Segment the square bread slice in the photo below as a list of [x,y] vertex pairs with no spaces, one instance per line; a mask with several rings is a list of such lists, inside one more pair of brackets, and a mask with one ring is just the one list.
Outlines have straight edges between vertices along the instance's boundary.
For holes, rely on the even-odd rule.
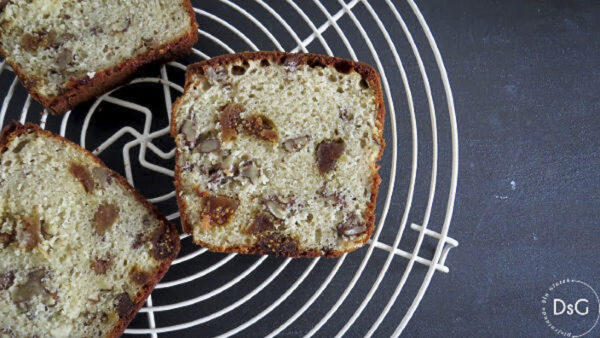
[[194,242],[215,251],[273,255],[291,257],[338,256],[363,246],[373,232],[375,202],[380,181],[378,163],[384,147],[382,132],[385,113],[379,77],[375,70],[368,65],[343,59],[312,54],[293,54],[277,52],[247,52],[217,57],[188,67],[184,94],[174,105],[170,130],[176,142],[175,186],[184,231],[192,234]]
[[31,124],[7,127],[0,138],[0,337],[119,337],[159,280],[163,277],[180,248],[178,232],[154,207],[131,187],[120,175],[109,169],[95,156],[73,143]]
[[187,53],[197,40],[197,26],[194,13],[189,0],[130,0],[126,1],[112,0],[105,1],[91,0],[0,0],[0,52],[16,73],[31,96],[57,115],[71,109],[78,104],[105,92],[123,82],[139,67],[154,61],[166,61]]

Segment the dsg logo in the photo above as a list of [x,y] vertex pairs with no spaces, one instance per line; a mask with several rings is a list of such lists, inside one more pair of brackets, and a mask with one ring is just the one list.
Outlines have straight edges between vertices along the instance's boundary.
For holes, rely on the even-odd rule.
[[584,282],[572,279],[566,279],[554,283],[550,286],[542,297],[541,301],[542,305],[541,311],[543,319],[547,326],[558,335],[569,337],[581,337],[592,331],[597,323],[600,316],[600,300],[596,292],[591,286]]
[[[561,315],[565,313],[565,310],[567,315],[572,315],[575,313],[578,315],[583,316],[588,315],[589,311],[588,303],[589,305],[589,300],[584,298],[579,299],[573,304],[566,304],[565,301],[559,298],[554,298],[554,308],[553,315]],[[580,303],[584,303],[586,305],[582,305],[582,309],[580,309]],[[559,308],[562,310],[557,310]]]

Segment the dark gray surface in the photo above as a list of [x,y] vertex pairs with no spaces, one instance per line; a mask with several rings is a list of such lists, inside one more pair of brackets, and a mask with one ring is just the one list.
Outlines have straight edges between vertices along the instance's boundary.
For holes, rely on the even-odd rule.
[[[597,250],[600,237],[600,156],[599,152],[600,106],[600,3],[592,1],[452,1],[432,0],[418,2],[442,53],[454,94],[460,142],[460,169],[455,211],[449,234],[460,241],[460,246],[449,253],[450,274],[436,273],[423,301],[405,331],[406,336],[551,336],[540,315],[540,298],[552,283],[565,278],[579,278],[600,290]],[[379,241],[392,245],[405,207],[411,167],[411,130],[405,91],[391,53],[375,22],[361,3],[353,9],[381,57],[388,81],[398,124],[398,164],[394,198]],[[414,200],[408,222],[421,223],[426,205],[431,171],[431,132],[426,98],[416,62],[402,30],[382,0],[371,1],[400,52],[413,92],[419,137],[418,166]],[[443,89],[430,47],[410,7],[403,0],[395,2],[410,29],[421,52],[430,79],[438,117],[439,157],[438,185],[430,226],[439,231],[443,221],[450,180],[450,127]],[[279,298],[309,266],[310,260],[295,260],[268,286],[255,297],[223,317],[164,337],[214,336],[241,324]],[[251,275],[226,292],[192,306],[155,314],[159,328],[200,318],[232,304],[264,282],[285,260],[269,258]],[[337,261],[321,260],[298,289],[274,311],[239,335],[264,336],[287,319],[315,293]],[[233,279],[256,261],[258,257],[238,256],[217,270],[178,288],[153,292],[154,304],[169,304],[199,296]],[[300,336],[312,328],[336,302],[367,252],[366,248],[349,255],[334,280],[313,306],[283,333],[287,336]],[[332,337],[346,322],[369,291],[388,255],[377,248],[355,289],[318,334]],[[86,144],[90,150],[126,124],[141,130],[144,120],[141,114],[103,102],[92,119]],[[363,336],[389,299],[406,267],[406,259],[394,258],[379,289],[347,336]],[[167,123],[161,86],[141,84],[119,90],[113,95],[150,107],[153,113],[152,131],[163,128]],[[253,23],[226,5],[212,1],[194,1],[195,5],[233,24],[251,38],[260,49],[275,49],[274,44]],[[389,336],[403,317],[425,275],[426,268],[417,263],[400,296],[375,336]],[[172,190],[171,178],[143,169],[137,160],[138,146],[130,150],[136,188],[149,197]],[[285,50],[296,48],[295,40],[257,3],[243,1],[243,5],[275,35]],[[223,259],[225,255],[208,253],[172,268],[164,279],[168,281],[188,276]],[[347,13],[338,21],[361,61],[376,64],[366,43]],[[252,49],[244,41],[217,22],[201,17],[200,28],[218,37],[236,51]],[[313,30],[290,6],[277,0],[269,2],[304,40]],[[114,169],[124,174],[121,148],[134,138],[126,135],[99,156]],[[378,216],[381,212],[391,166],[391,133],[389,115],[385,135],[388,145],[382,161],[382,193],[378,200]],[[66,136],[77,142],[89,102],[75,110],[69,120]],[[322,33],[335,55],[346,57],[350,55],[333,27]],[[13,98],[9,103],[6,120],[17,118],[27,93],[18,85]],[[312,2],[297,1],[317,27],[327,19]],[[212,57],[227,51],[202,36],[196,47]],[[407,229],[399,246],[411,252],[416,240],[416,232]],[[13,74],[4,72],[0,78],[0,97],[5,96]],[[167,152],[174,146],[168,134],[153,143]],[[33,102],[26,120],[39,123],[40,106]],[[419,255],[430,258],[436,241],[426,240]],[[166,215],[177,210],[173,199],[158,205]],[[146,314],[138,314],[131,327],[147,328]],[[174,165],[148,152],[147,161],[168,167]],[[169,79],[182,85],[183,73],[169,68]],[[47,128],[57,132],[62,119],[49,116]],[[308,46],[308,51],[325,53],[325,48],[316,40]],[[341,8],[337,2],[327,0],[323,4],[333,14]],[[183,255],[198,249],[187,240],[183,240]],[[137,75],[159,76],[156,66]],[[198,56],[187,56],[182,63],[200,61]],[[590,336],[600,336],[598,327]]]
[[[410,336],[550,336],[552,332],[545,325],[540,314],[540,297],[553,282],[566,278],[579,278],[600,291],[600,270],[597,259],[600,236],[600,42],[600,3],[595,1],[428,1],[420,5],[441,49],[453,88],[459,124],[461,156],[457,201],[451,234],[461,241],[460,247],[450,253],[451,274],[436,276],[423,302],[405,332]],[[600,336],[600,328],[596,327],[589,336]]]

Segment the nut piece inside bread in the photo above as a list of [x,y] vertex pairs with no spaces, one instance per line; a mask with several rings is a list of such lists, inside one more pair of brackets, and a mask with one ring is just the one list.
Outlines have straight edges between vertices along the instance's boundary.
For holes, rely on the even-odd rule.
[[92,154],[65,139],[30,124],[24,126],[16,125],[5,130],[0,141],[0,337],[111,337],[120,336],[179,251],[179,238],[176,228],[163,217],[120,176],[108,168]]
[[164,60],[189,51],[197,39],[195,17],[189,0],[157,0],[153,1],[137,0],[124,1],[66,0],[55,1],[39,0],[0,1],[0,52],[19,76],[21,81],[34,97],[54,113],[61,113],[81,102],[107,90],[124,80],[140,66],[156,60]]
[[248,52],[218,57],[190,66],[187,73],[185,91],[174,107],[171,128],[177,146],[175,178],[176,192],[184,230],[193,235],[194,242],[215,251],[263,254],[292,257],[337,256],[356,249],[365,244],[373,231],[375,202],[379,183],[377,162],[383,152],[384,142],[382,136],[384,110],[379,76],[370,66],[342,59],[310,54],[294,54],[274,52]]

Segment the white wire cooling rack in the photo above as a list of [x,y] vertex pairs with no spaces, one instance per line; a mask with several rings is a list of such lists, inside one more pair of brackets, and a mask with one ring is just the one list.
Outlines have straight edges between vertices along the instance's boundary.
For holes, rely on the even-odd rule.
[[[126,334],[207,336],[300,335],[311,336],[357,334],[369,336],[380,334],[397,336],[403,331],[422,299],[435,272],[447,273],[446,258],[450,249],[459,243],[448,236],[457,185],[458,155],[457,127],[452,92],[441,55],[425,19],[413,0],[403,3],[390,1],[288,1],[275,2],[223,1],[210,3],[209,8],[194,7],[200,27],[198,31],[200,39],[190,58],[162,66],[156,76],[139,77],[120,87],[99,97],[84,111],[68,112],[61,117],[49,116],[44,110],[40,118],[29,95],[23,93],[24,103],[15,92],[24,92],[8,65],[0,63],[0,76],[4,77],[3,100],[0,112],[0,123],[4,125],[11,112],[21,111],[13,117],[21,121],[37,121],[43,128],[52,121],[62,136],[79,134],[81,146],[91,148],[96,155],[117,154],[121,146],[123,170],[128,181],[135,186],[139,170],[172,179],[173,143],[167,151],[155,143],[169,135],[168,121],[173,99],[182,92],[183,74],[187,63],[209,58],[212,52],[232,53],[241,50],[277,49],[298,52],[318,52],[371,62],[380,72],[387,104],[386,129],[388,175],[382,186],[383,204],[379,203],[377,228],[366,248],[335,260],[317,259],[297,261],[263,256],[243,257],[233,254],[213,254],[192,245],[187,235],[181,235],[184,249],[165,278],[158,286]],[[102,107],[107,105],[138,114],[143,121],[138,127],[124,125],[91,147],[88,134],[107,126],[94,123]],[[146,96],[129,97],[118,93],[139,85],[161,87],[165,107],[148,104]],[[416,190],[423,191],[424,211],[419,216],[412,206]],[[170,189],[149,199],[155,203],[174,202],[174,192]],[[430,76],[441,82],[441,99],[434,99]],[[408,223],[414,234],[405,246],[412,246],[412,250],[400,248]],[[444,141],[447,163],[438,163],[440,139]],[[402,169],[408,181],[399,192],[396,180]],[[442,128],[438,124],[440,110],[447,111]],[[399,144],[398,137],[405,134],[411,145]],[[167,218],[177,222],[179,215],[174,208]],[[430,244],[430,258],[423,257],[425,242]],[[430,222],[432,212],[441,216],[436,219],[437,230]],[[448,194],[434,203],[436,194],[440,189]],[[447,168],[448,173],[438,182],[440,168]],[[419,130],[428,130],[426,139],[418,137]],[[130,153],[139,147],[138,157],[132,160]],[[430,55],[429,73],[423,53]],[[388,213],[395,214],[397,221],[387,221]],[[409,122],[406,126],[397,124],[400,117]],[[399,149],[410,155],[399,159]],[[430,169],[429,173],[418,169],[418,165]],[[415,91],[424,92],[424,97],[413,95]],[[404,50],[398,48],[400,42],[409,47]],[[117,120],[111,122],[117,126],[125,122]],[[411,63],[411,73],[403,65]],[[404,90],[405,96],[392,94]],[[358,285],[367,278],[368,285]],[[418,224],[408,220],[420,218]],[[77,121],[73,116],[86,116]],[[221,297],[214,305],[209,302]]]

